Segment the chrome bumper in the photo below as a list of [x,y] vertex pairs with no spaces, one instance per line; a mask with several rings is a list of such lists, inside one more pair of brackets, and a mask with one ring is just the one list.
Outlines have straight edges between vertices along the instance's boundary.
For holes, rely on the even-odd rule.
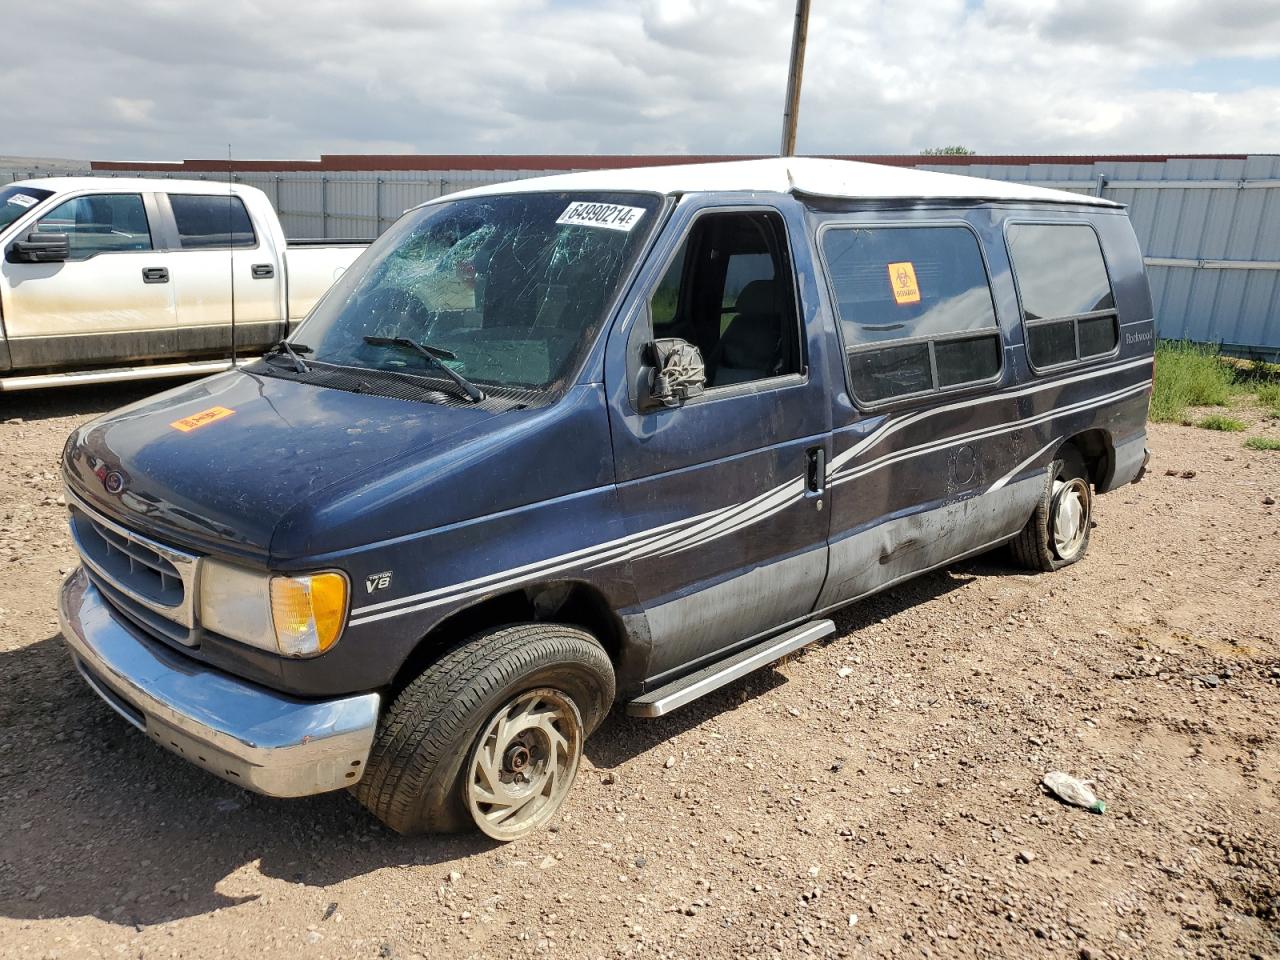
[[292,797],[330,791],[356,783],[363,774],[377,724],[380,697],[373,693],[326,701],[299,701],[217,671],[160,644],[143,641],[121,623],[80,567],[63,582],[58,603],[62,634],[84,679],[115,711],[162,746],[230,782],[269,796]]

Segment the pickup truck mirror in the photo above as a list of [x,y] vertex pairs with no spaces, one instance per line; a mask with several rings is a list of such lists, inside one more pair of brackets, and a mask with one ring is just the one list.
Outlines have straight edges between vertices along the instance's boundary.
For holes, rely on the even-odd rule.
[[70,256],[70,247],[68,234],[33,231],[23,240],[16,240],[9,246],[8,259],[12,262],[40,263],[66,261]]
[[680,405],[689,399],[703,393],[706,382],[705,366],[699,349],[694,345],[680,338],[650,340],[645,347],[646,360],[649,367],[649,398],[651,405],[671,408]]

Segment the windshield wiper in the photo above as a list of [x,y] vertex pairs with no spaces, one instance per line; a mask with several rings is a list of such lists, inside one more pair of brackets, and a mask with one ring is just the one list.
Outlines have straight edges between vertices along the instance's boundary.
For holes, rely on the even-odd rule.
[[476,385],[443,363],[444,359],[457,359],[456,355],[450,351],[426,345],[407,337],[391,337],[363,336],[364,342],[376,346],[395,346],[415,351],[428,360],[430,364],[444,372],[465,394],[474,404],[486,400],[486,394]]
[[299,354],[312,352],[311,347],[301,344],[291,344],[286,340],[281,340],[272,348],[273,353],[268,355],[286,355],[293,363],[295,371],[300,374],[308,373],[310,369]]

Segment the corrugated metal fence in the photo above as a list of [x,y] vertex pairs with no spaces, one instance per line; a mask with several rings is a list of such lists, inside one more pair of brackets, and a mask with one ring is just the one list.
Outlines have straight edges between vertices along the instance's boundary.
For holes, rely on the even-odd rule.
[[[926,169],[1028,183],[1104,196],[1127,205],[1147,260],[1160,337],[1218,343],[1229,352],[1280,360],[1280,156],[1267,155],[1236,159],[1171,159],[1153,162],[1100,161],[1087,163],[995,165],[991,164],[920,166]],[[562,172],[558,170],[470,170],[282,172],[241,172],[235,180],[264,189],[278,211],[290,237],[370,236],[381,232],[409,206],[467,187]]]

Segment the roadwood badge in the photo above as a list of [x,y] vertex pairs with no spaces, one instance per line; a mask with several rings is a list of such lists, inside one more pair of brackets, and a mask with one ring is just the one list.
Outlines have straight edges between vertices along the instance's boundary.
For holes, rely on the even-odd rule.
[[367,593],[371,594],[377,591],[382,590],[390,586],[392,581],[392,571],[386,571],[366,576],[366,585]]

